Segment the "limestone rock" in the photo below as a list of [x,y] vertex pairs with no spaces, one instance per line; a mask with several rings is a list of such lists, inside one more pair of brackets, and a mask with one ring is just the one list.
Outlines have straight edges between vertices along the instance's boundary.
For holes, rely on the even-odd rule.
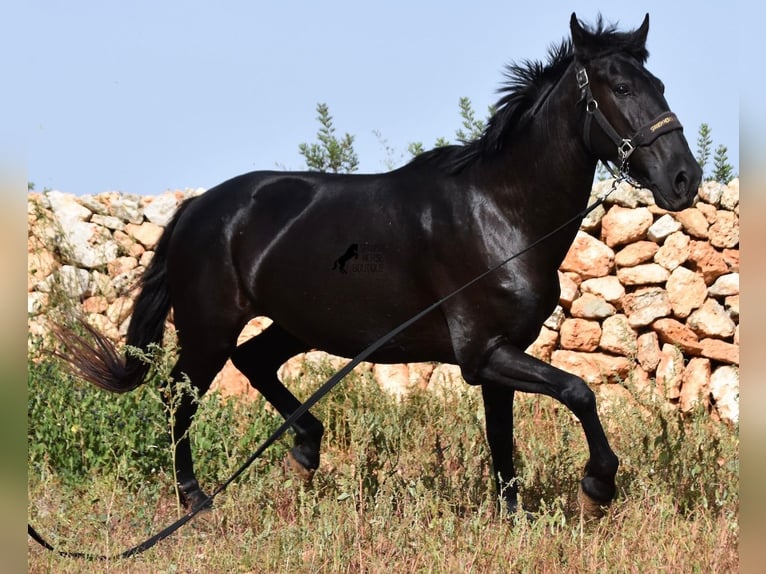
[[667,399],[672,400],[679,398],[682,384],[684,369],[684,358],[680,349],[670,343],[665,343],[662,347],[660,358],[656,371],[656,375],[657,383],[664,392]]
[[659,248],[657,244],[651,241],[637,241],[626,246],[615,254],[615,263],[617,267],[632,267],[652,260]]
[[154,197],[151,202],[146,204],[143,209],[144,216],[149,222],[164,227],[170,221],[178,206],[178,201],[174,193],[166,193],[161,195]]
[[61,227],[65,230],[74,223],[79,222],[87,222],[93,213],[87,208],[79,203],[74,195],[70,194],[66,194],[56,190],[45,193],[51,209]]
[[657,252],[654,257],[654,261],[670,271],[672,271],[682,264],[689,258],[690,252],[690,238],[684,233],[679,231],[669,235]]
[[696,208],[692,207],[693,208],[688,208],[676,214],[676,218],[681,224],[685,232],[689,235],[695,238],[704,239],[708,238],[708,229],[709,225],[703,213]]
[[704,181],[701,185],[698,191],[700,198],[707,203],[716,206],[719,204],[725,186],[719,182],[715,181]]
[[625,293],[625,288],[616,276],[608,276],[606,277],[593,278],[582,282],[580,288],[583,293],[589,293],[600,297],[606,301],[613,304],[621,300]]
[[597,349],[602,332],[601,327],[597,321],[575,318],[567,319],[562,323],[560,330],[560,348],[579,351],[593,351]]
[[578,231],[575,239],[560,267],[560,271],[573,271],[585,280],[594,277],[602,277],[608,275],[614,266],[614,251],[604,243],[584,232]]
[[652,324],[652,328],[658,335],[660,342],[677,346],[685,353],[695,355],[700,354],[702,348],[695,332],[684,324],[674,319],[668,318],[662,318],[657,320]]
[[401,398],[408,393],[410,385],[409,370],[406,364],[376,364],[373,368],[373,376],[380,387],[385,391],[399,398]]
[[58,264],[53,254],[49,251],[40,249],[36,251],[28,253],[27,264],[28,291],[33,291],[39,283],[51,275],[56,269]]
[[557,367],[580,377],[587,383],[591,385],[603,383],[616,383],[626,380],[629,375],[632,364],[629,359],[596,352],[588,353],[566,350],[557,350],[552,353],[551,364]]
[[736,247],[739,243],[739,219],[737,215],[729,211],[720,211],[717,215],[716,221],[709,227],[709,236],[711,245],[718,248],[731,248]]
[[626,286],[653,285],[663,284],[668,280],[669,274],[668,270],[664,267],[656,263],[650,263],[634,266],[636,267],[622,267],[617,270],[617,276],[620,282]]
[[101,314],[108,310],[109,302],[107,298],[101,295],[95,295],[89,297],[82,301],[81,308],[86,314]]
[[739,272],[720,276],[708,289],[709,295],[718,297],[739,296]]
[[543,326],[535,342],[526,349],[526,352],[531,355],[546,362],[550,362],[552,352],[556,347],[558,343],[558,339],[559,335],[557,331],[548,328]]
[[693,312],[689,317],[687,323],[690,328],[701,337],[708,337],[723,338],[732,337],[736,326],[722,305],[712,298],[708,298],[701,307]]
[[729,315],[735,322],[739,323],[739,295],[733,295],[725,297],[725,308],[729,314]]
[[[654,201],[650,191],[642,188],[636,188],[625,182],[621,182],[605,200],[606,204],[611,205],[615,204],[627,208],[633,209],[641,206],[645,206]],[[603,193],[607,191],[611,188],[613,180],[609,179],[594,185],[594,192]]]
[[126,233],[140,243],[146,248],[154,248],[160,237],[163,231],[163,228],[151,222],[144,222],[139,225],[128,223],[126,226]]
[[558,304],[552,313],[544,322],[544,326],[551,330],[558,331],[561,325],[565,318],[565,314],[563,308]]
[[58,277],[52,276],[48,279],[57,280],[60,288],[74,300],[80,300],[94,294],[94,284],[91,274],[86,270],[70,265],[63,265],[59,270]]
[[669,301],[673,311],[674,316],[681,318],[685,318],[689,316],[692,311],[700,307],[704,302],[707,296],[707,289],[704,279],[699,275],[684,267],[677,267],[670,275],[666,284]]
[[657,333],[651,331],[641,334],[637,339],[637,360],[642,369],[648,373],[654,372],[659,364],[660,358],[660,354],[659,339]]
[[30,292],[28,295],[28,314],[33,316],[38,315],[44,312],[48,305],[49,299],[49,295],[41,292]]
[[603,205],[598,205],[587,214],[581,223],[580,229],[590,234],[597,234],[597,232],[600,228],[602,219],[606,212]]
[[107,268],[110,276],[114,276],[122,274],[134,269],[138,266],[138,260],[134,257],[123,256],[125,257],[119,257],[107,263]]
[[706,406],[709,391],[711,372],[711,365],[708,359],[695,357],[691,359],[685,368],[682,377],[682,384],[679,397],[679,406],[682,412],[689,412],[701,403]]
[[710,393],[715,403],[715,405],[721,419],[731,424],[737,424],[739,421],[739,374],[738,369],[730,366],[721,366],[712,373],[710,383]]
[[599,343],[599,347],[604,350],[609,352],[628,357],[635,357],[637,353],[637,333],[631,326],[626,316],[622,314],[616,314],[605,319],[602,324],[601,329],[601,337]]
[[663,289],[658,287],[643,287],[632,293],[627,294],[623,299],[623,309],[628,317],[629,324],[635,328],[647,326],[657,319],[663,317],[669,316],[672,310],[667,292]]
[[646,236],[647,231],[653,222],[653,217],[650,211],[645,207],[634,209],[629,209],[614,205],[606,214],[602,220],[602,235],[607,246],[612,247],[638,241]]
[[694,206],[701,211],[705,217],[709,224],[713,224],[717,218],[718,211],[715,206],[712,205],[703,201],[698,201]]
[[95,195],[87,194],[85,195],[77,196],[76,200],[81,206],[86,208],[94,214],[91,218],[92,222],[96,216],[102,217],[108,215],[109,211],[109,200],[103,195]]
[[560,285],[560,291],[559,304],[568,309],[571,305],[571,304],[577,296],[578,292],[578,284],[570,277],[564,273],[558,272],[558,276]]
[[118,245],[119,250],[128,255],[134,257],[141,257],[146,250],[146,248],[140,243],[135,241],[135,239],[122,230],[116,230],[113,235],[115,243]]
[[728,184],[722,190],[719,204],[722,209],[733,211],[737,209],[739,205],[739,179],[735,178]]
[[91,218],[91,222],[102,227],[112,230],[125,230],[125,223],[120,219],[116,217],[105,215],[94,214]]
[[727,266],[730,272],[739,272],[739,268],[740,254],[738,249],[723,249],[721,252],[721,256],[724,262]]
[[413,363],[411,364],[377,364],[373,365],[373,376],[380,387],[400,400],[415,389],[425,389],[428,385],[431,376],[434,370],[434,365],[429,363]]
[[144,217],[141,207],[140,197],[126,194],[119,194],[114,197],[110,203],[109,215],[111,215],[135,225],[140,225],[143,221]]
[[660,243],[670,235],[681,230],[682,226],[680,222],[679,222],[669,214],[665,214],[660,217],[651,225],[647,231],[647,236],[652,242]]
[[720,276],[729,272],[729,267],[723,255],[707,242],[701,241],[691,241],[689,259],[692,270],[701,274],[706,284],[710,285]]
[[603,319],[614,314],[616,311],[615,307],[599,296],[589,293],[585,293],[572,303],[570,310],[572,317],[587,319]]
[[700,341],[701,350],[700,355],[722,363],[734,365],[739,365],[740,360],[739,353],[739,345],[726,342],[719,339],[709,338],[705,338]]

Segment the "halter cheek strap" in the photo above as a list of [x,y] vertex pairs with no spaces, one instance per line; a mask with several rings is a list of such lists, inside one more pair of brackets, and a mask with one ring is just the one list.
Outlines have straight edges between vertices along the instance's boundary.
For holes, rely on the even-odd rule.
[[584,141],[587,148],[591,149],[590,133],[593,118],[605,134],[617,146],[617,154],[620,164],[620,170],[626,169],[628,159],[636,148],[649,146],[660,136],[674,131],[683,129],[681,124],[676,115],[669,111],[662,113],[647,124],[641,127],[629,138],[621,137],[600,109],[597,101],[592,94],[587,73],[584,67],[578,65],[576,72],[576,80],[581,93],[580,101],[586,100],[586,114],[584,128]]

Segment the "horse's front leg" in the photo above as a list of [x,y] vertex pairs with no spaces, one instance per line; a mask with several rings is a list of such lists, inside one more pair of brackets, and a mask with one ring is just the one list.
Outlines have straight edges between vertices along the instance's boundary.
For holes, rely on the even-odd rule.
[[[470,381],[481,383],[485,393],[485,410],[489,398],[498,396],[498,392],[492,388],[498,385],[510,391],[520,391],[548,395],[560,401],[574,413],[580,421],[588,444],[590,457],[585,467],[585,475],[581,482],[580,498],[584,513],[591,516],[599,516],[602,512],[602,507],[609,504],[615,496],[615,478],[619,462],[617,457],[611,449],[597,413],[595,395],[583,380],[533,357],[510,345],[497,346],[481,364],[475,375],[467,377]],[[496,449],[501,450],[499,463],[496,458],[494,463],[502,469],[512,469],[512,463],[508,463],[510,448],[497,437],[489,439],[494,459]],[[503,425],[508,426],[508,436],[504,441],[511,441],[510,431],[513,421],[500,422],[502,414],[487,415],[488,435],[492,424],[492,434],[502,430]]]
[[500,502],[504,502],[505,508],[510,514],[515,514],[517,507],[517,497],[518,491],[513,460],[513,410],[514,390],[505,386],[492,383],[482,384],[482,395],[484,403],[487,438],[493,462],[493,474],[498,495]]

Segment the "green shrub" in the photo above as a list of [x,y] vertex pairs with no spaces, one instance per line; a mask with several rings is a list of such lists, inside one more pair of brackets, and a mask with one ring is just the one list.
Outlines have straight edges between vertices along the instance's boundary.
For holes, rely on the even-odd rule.
[[28,460],[32,470],[39,473],[46,467],[57,474],[64,482],[77,483],[97,473],[106,474],[118,471],[128,480],[143,480],[169,465],[169,439],[162,406],[148,387],[142,387],[131,393],[116,395],[91,386],[68,375],[55,360],[30,360],[28,364]]

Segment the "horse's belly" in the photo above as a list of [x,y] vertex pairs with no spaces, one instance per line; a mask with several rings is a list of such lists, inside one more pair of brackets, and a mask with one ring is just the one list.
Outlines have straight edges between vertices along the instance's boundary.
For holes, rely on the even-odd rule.
[[[303,274],[285,274],[282,285],[267,290],[261,289],[259,299],[264,305],[263,312],[307,345],[339,356],[352,357],[435,302],[413,284],[409,290],[401,291],[400,281],[386,281],[386,277],[354,277],[363,273],[349,266],[346,273],[328,276],[322,281],[313,281]],[[384,344],[369,360],[376,362],[391,363],[427,361],[454,362],[454,355],[446,322],[440,310],[436,309]]]

